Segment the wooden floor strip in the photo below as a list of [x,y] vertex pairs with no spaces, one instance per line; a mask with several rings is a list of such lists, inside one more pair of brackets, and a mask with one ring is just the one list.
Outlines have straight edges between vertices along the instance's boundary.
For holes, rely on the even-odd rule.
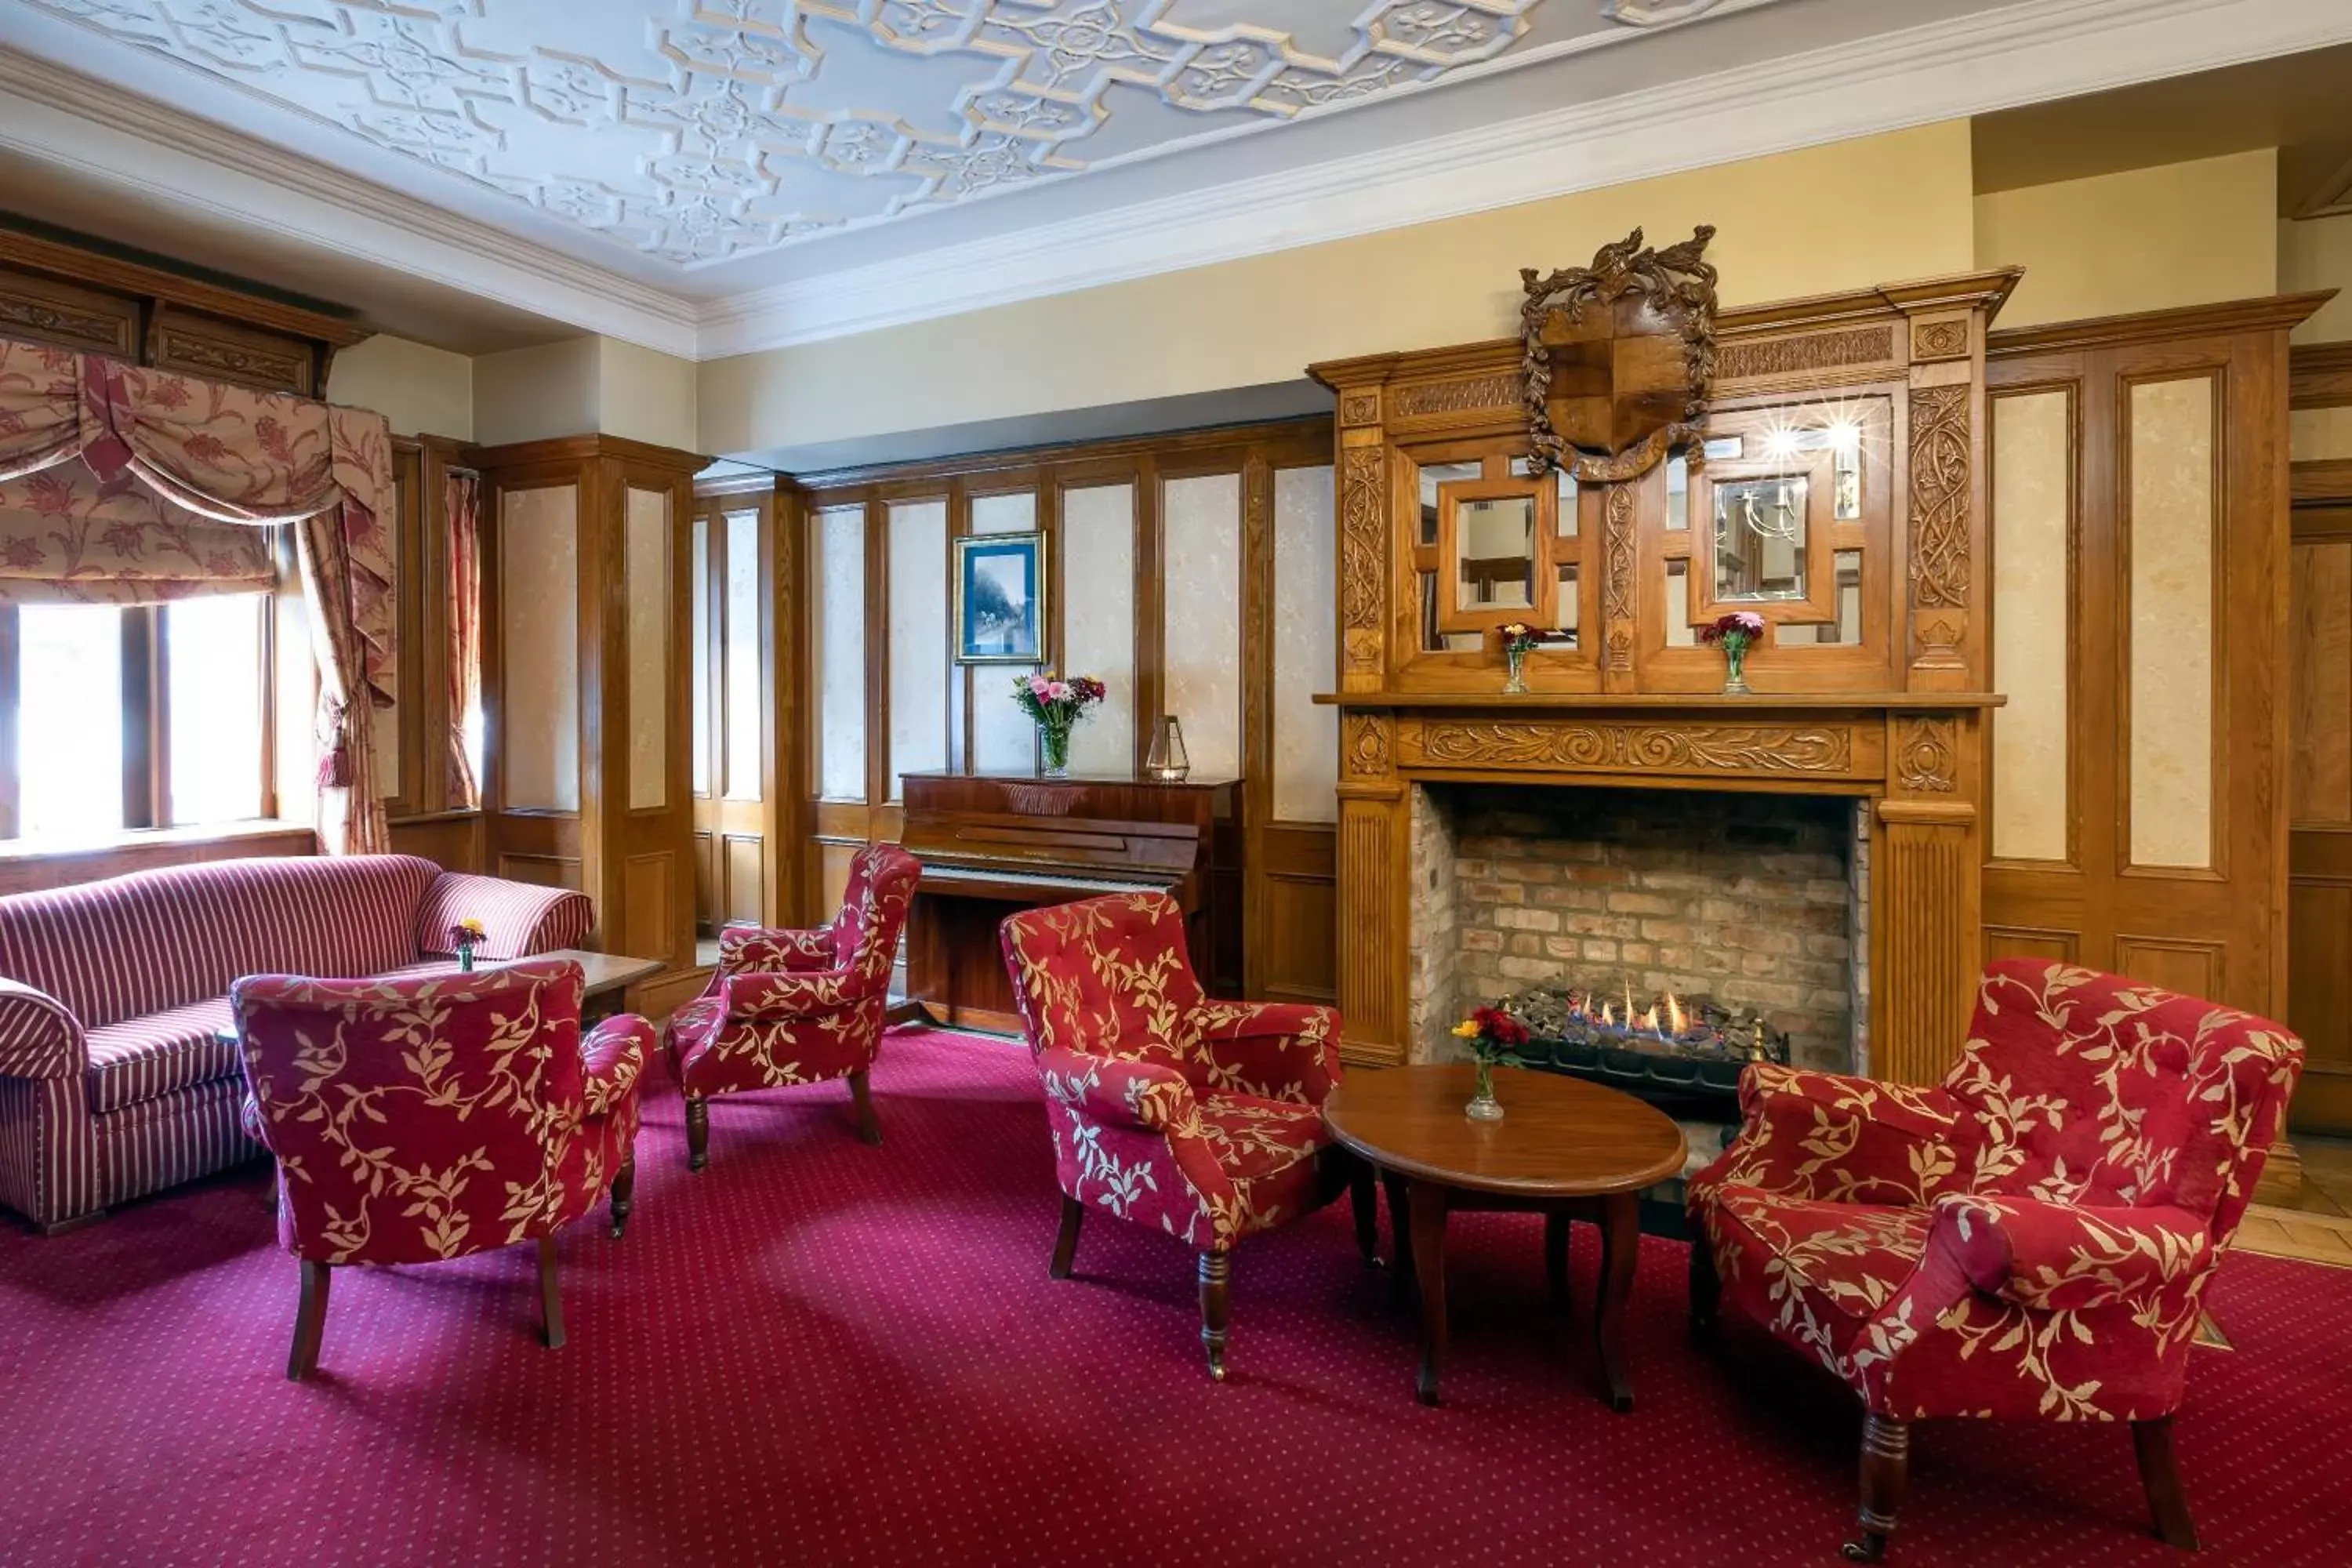
[[2329,1215],[2257,1205],[2250,1206],[2231,1243],[2235,1247],[2256,1254],[2343,1268],[2352,1268],[2352,1217]]

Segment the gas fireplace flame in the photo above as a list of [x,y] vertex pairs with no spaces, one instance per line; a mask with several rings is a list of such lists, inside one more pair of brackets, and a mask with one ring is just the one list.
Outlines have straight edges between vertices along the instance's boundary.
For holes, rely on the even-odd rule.
[[1673,1035],[1678,1038],[1686,1032],[1686,1018],[1679,1001],[1672,992],[1667,992],[1664,997],[1668,1021]]
[[1622,998],[1605,998],[1595,993],[1570,993],[1567,999],[1570,1016],[1598,1025],[1601,1029],[1649,1035],[1663,1040],[1679,1040],[1690,1035],[1693,1016],[1678,996],[1670,991],[1662,993],[1645,1006],[1639,1005],[1629,985]]

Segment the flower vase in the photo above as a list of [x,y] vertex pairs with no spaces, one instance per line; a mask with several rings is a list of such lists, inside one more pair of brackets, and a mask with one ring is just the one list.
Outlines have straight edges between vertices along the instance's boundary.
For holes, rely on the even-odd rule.
[[1058,724],[1045,721],[1038,726],[1043,763],[1043,776],[1053,778],[1067,778],[1071,728],[1066,721]]
[[1505,1113],[1504,1108],[1494,1095],[1492,1064],[1482,1059],[1475,1062],[1475,1079],[1474,1098],[1465,1106],[1465,1115],[1475,1121],[1491,1122],[1501,1120]]
[[1521,647],[1506,647],[1507,678],[1503,689],[1505,694],[1517,695],[1528,694],[1528,689],[1524,679],[1524,667],[1527,650]]
[[457,958],[460,973],[472,973],[475,968],[474,945],[470,942],[462,942],[457,945]]
[[1732,696],[1752,695],[1752,690],[1745,679],[1744,667],[1748,647],[1744,640],[1726,637],[1724,644],[1727,663],[1727,676],[1722,690],[1724,695]]

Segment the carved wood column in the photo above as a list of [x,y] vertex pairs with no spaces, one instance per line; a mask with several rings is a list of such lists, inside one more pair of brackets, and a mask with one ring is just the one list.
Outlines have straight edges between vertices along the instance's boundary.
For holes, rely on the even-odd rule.
[[1400,1065],[1409,1057],[1412,867],[1409,785],[1395,771],[1395,721],[1389,711],[1349,711],[1343,715],[1336,868],[1339,917],[1337,1000],[1345,1026],[1343,1059],[1377,1065]]
[[1888,790],[1876,809],[1872,973],[1876,986],[1866,1058],[1869,1076],[1887,1081],[1925,1085],[1940,1081],[1966,1036],[1981,956],[1980,882],[1981,717],[1975,711],[1890,714],[1887,721]]

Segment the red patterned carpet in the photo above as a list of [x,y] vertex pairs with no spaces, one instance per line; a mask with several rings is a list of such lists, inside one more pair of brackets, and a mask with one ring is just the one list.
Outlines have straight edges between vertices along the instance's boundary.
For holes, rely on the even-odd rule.
[[[537,1346],[529,1248],[436,1267],[349,1272],[337,1284],[317,1384],[282,1379],[296,1287],[248,1171],[144,1204],[55,1241],[0,1228],[0,1426],[6,1449],[0,1559],[9,1563],[1482,1563],[1800,1564],[1831,1562],[1851,1516],[1855,1417],[1843,1394],[1752,1333],[1731,1329],[1711,1357],[1685,1347],[1681,1247],[1650,1241],[1636,1289],[1636,1412],[1612,1416],[1594,1396],[1585,1324],[1548,1313],[1535,1222],[1523,1216],[1464,1215],[1454,1232],[1454,1341],[1443,1409],[1412,1402],[1413,1328],[1357,1260],[1343,1205],[1238,1257],[1231,1383],[1208,1384],[1196,1345],[1190,1258],[1167,1239],[1091,1218],[1072,1282],[1045,1277],[1057,1204],[1032,1068],[1017,1044],[908,1032],[888,1042],[873,1080],[887,1142],[857,1144],[837,1084],[714,1107],[711,1167],[685,1172],[679,1101],[664,1083],[648,1107],[630,1237],[578,1226],[562,1243],[571,1343],[554,1353]],[[2179,1439],[2210,1563],[2345,1563],[2352,1533],[2352,1273],[2242,1255],[2225,1265],[2211,1306],[2236,1349],[2198,1351]],[[1924,1427],[1896,1561],[1914,1565],[2188,1563],[2146,1536],[2128,1436],[2115,1429]],[[1580,1231],[1576,1274],[1588,1297],[1598,1246]]]

